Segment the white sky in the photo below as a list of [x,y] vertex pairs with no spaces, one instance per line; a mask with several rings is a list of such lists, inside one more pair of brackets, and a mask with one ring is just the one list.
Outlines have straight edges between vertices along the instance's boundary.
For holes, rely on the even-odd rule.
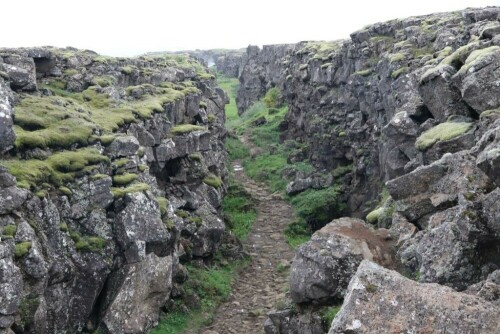
[[305,0],[301,1],[261,0],[230,1],[226,0],[143,0],[139,1],[93,0],[78,1],[58,0],[8,0],[1,3],[2,16],[1,23],[0,47],[11,47],[51,45],[60,47],[71,46],[93,50],[102,54],[118,56],[130,56],[152,51],[222,48],[241,48],[250,44],[257,45],[283,43],[292,43],[304,40],[333,40],[348,37],[350,33],[368,24],[397,18],[462,9],[467,7],[500,6],[500,0],[357,0]]

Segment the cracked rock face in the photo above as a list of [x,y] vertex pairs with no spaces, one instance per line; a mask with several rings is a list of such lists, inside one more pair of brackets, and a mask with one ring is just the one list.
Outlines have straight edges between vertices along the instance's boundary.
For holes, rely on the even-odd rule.
[[434,284],[421,284],[404,277],[394,271],[386,269],[372,262],[365,260],[360,265],[355,275],[350,282],[343,306],[332,323],[329,334],[344,333],[351,333],[398,332],[410,330],[418,333],[433,332],[453,332],[457,333],[478,331],[486,333],[497,333],[500,329],[500,322],[499,307],[478,297],[454,291],[450,288]]

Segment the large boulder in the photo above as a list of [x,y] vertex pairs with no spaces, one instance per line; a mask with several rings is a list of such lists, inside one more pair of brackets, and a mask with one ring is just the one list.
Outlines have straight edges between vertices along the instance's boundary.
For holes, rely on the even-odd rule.
[[316,301],[321,302],[333,298],[342,298],[345,294],[348,283],[362,260],[366,258],[390,267],[393,263],[393,256],[387,230],[383,229],[375,231],[361,220],[352,218],[342,218],[333,221],[314,233],[310,241],[299,247],[291,265],[290,282],[290,291],[292,300],[296,303],[300,303]]
[[452,77],[457,73],[456,69],[448,65],[439,65],[438,67],[431,69],[424,73],[420,82],[419,91],[424,103],[437,121],[442,122],[452,115],[461,115],[468,116],[470,113],[469,109],[462,99],[459,90],[452,85]]
[[489,109],[494,109],[500,106],[500,87],[498,84],[498,78],[500,75],[500,46],[492,46],[487,48],[473,51],[466,60],[464,65],[456,75],[460,83],[460,90],[464,101],[471,107],[479,113]]
[[320,334],[324,333],[321,317],[316,313],[310,311],[312,310],[304,310],[298,313],[290,309],[284,309],[270,312],[267,319],[264,324],[264,330],[265,334]]
[[35,64],[33,58],[29,57],[23,57],[15,54],[11,54],[3,58],[4,63],[3,66],[4,71],[6,72],[9,78],[11,89],[18,91],[35,91],[37,88],[36,75]]
[[29,192],[26,190],[22,189],[12,186],[4,189],[0,189],[0,215],[9,213],[19,208],[26,200],[28,196]]
[[107,332],[116,333],[145,333],[157,323],[159,316],[159,310],[168,300],[172,286],[172,256],[159,257],[151,253],[143,261],[125,266],[112,275],[109,286],[115,288],[116,296],[108,295],[108,298],[114,298],[106,311],[102,323]]
[[386,269],[370,261],[363,261],[349,284],[348,291],[341,309],[333,321],[330,329],[329,334],[345,333],[400,333],[404,332],[423,333],[496,333],[500,332],[500,307],[479,297],[457,292],[450,288],[434,284],[421,284],[404,277],[394,271]]
[[125,252],[126,259],[129,263],[138,262],[144,259],[146,248],[150,250],[154,250],[160,255],[169,253],[173,245],[169,244],[171,235],[164,224],[161,219],[160,209],[155,199],[151,193],[143,193],[139,192],[126,195],[126,207],[118,213],[115,219],[114,230],[118,243]]

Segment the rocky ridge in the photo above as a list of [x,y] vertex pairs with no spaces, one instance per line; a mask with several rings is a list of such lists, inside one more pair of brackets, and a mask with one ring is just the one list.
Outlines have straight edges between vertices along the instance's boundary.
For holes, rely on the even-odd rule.
[[160,312],[182,293],[181,283],[186,279],[183,264],[193,258],[204,259],[216,251],[226,228],[219,217],[227,173],[225,165],[226,155],[223,148],[226,94],[216,86],[214,78],[201,64],[186,56],[169,56],[126,58],[105,57],[88,50],[45,48],[0,49],[0,184],[0,333],[57,333],[70,332],[145,333],[157,323]]
[[[350,40],[330,42],[303,42],[296,44],[249,47],[240,70],[238,98],[238,109],[241,114],[273,87],[279,88],[282,100],[289,108],[285,121],[280,124],[281,140],[299,140],[301,149],[289,156],[289,161],[310,161],[320,173],[347,170],[333,181],[342,183],[347,209],[337,214],[365,219],[374,226],[354,229],[358,234],[339,231],[345,220],[335,220],[315,233],[312,240],[298,249],[291,270],[291,299],[303,307],[310,305],[331,305],[345,299],[339,315],[333,322],[330,333],[371,333],[387,329],[424,331],[430,330],[402,320],[411,317],[410,311],[429,302],[424,297],[413,306],[404,294],[410,288],[420,296],[428,293],[469,305],[463,308],[447,305],[433,305],[423,318],[445,313],[451,328],[437,320],[431,327],[438,332],[460,327],[463,318],[489,319],[483,323],[467,323],[471,331],[498,332],[498,284],[496,278],[500,263],[498,224],[499,200],[498,132],[500,128],[497,63],[500,56],[500,8],[489,7],[396,20],[374,24],[352,34]],[[266,333],[275,333],[281,322],[292,323],[300,314],[288,309],[269,314],[273,324]],[[290,195],[307,189],[311,175],[302,176],[289,185]],[[400,306],[390,314],[385,293],[390,290]],[[370,278],[369,285],[361,294],[356,279]],[[315,332],[308,328],[287,327],[286,333]],[[387,275],[402,281],[401,288],[389,285]],[[377,233],[381,238],[378,247],[372,248],[369,243]],[[371,311],[377,309],[387,311],[386,321]],[[401,274],[390,272],[363,259],[376,262]],[[385,248],[388,256],[374,256],[374,249],[378,254]],[[369,319],[358,319],[359,314],[373,314]],[[355,301],[361,299],[370,301],[360,304]],[[412,278],[405,281],[399,274]],[[492,316],[489,307],[497,311]],[[472,301],[466,294],[475,295]],[[278,316],[286,311],[287,317]]]

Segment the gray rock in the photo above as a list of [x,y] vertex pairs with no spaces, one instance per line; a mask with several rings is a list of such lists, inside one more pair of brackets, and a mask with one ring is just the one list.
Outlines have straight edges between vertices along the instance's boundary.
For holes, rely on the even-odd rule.
[[279,310],[268,313],[268,318],[264,324],[264,330],[265,334],[320,334],[324,333],[321,316],[310,311],[297,313],[289,309]]
[[333,221],[314,233],[310,241],[300,246],[297,250],[291,266],[290,279],[290,292],[293,303],[301,303],[315,301],[323,301],[333,298],[342,298],[345,294],[348,283],[363,259],[370,259],[388,266],[392,266],[393,256],[387,230],[374,231],[361,220],[352,218],[342,218]]
[[11,105],[11,93],[4,81],[0,77],[0,154],[5,152],[12,148],[16,137],[15,133],[13,129],[13,113]]
[[0,189],[0,215],[9,213],[19,208],[25,202],[28,197],[29,191],[15,187],[7,187],[9,188]]
[[30,91],[35,91],[37,88],[35,66],[33,59],[28,57],[23,57],[16,55],[10,55],[3,58],[4,62],[3,67],[6,73],[9,75],[10,85],[13,90]]
[[369,261],[363,261],[349,284],[348,291],[341,309],[332,323],[329,334],[344,333],[367,333],[400,332],[413,331],[419,333],[429,332],[472,333],[476,332],[493,333],[500,331],[500,324],[499,307],[480,298],[457,292],[447,287],[440,286],[436,284],[420,284],[404,277],[394,271],[389,270]]
[[459,90],[456,89],[452,84],[452,76],[456,74],[456,70],[452,66],[440,65],[434,69],[427,71],[421,79],[421,84],[419,88],[419,91],[424,103],[438,122],[442,122],[452,115],[460,115],[469,116],[469,111],[467,106],[463,101]]
[[121,269],[111,278],[112,285],[117,287],[116,295],[107,309],[103,318],[102,326],[108,331],[112,333],[145,333],[155,325],[159,318],[159,310],[168,300],[172,286],[172,257],[159,257],[152,253],[147,256],[145,260],[137,263],[127,265]]
[[130,136],[122,136],[117,138],[107,147],[106,152],[113,158],[134,156],[139,148],[139,142],[136,137]]
[[[128,194],[126,198],[127,202],[125,208],[118,213],[115,219],[114,225],[114,229],[118,243],[125,251],[129,250],[126,254],[131,255],[126,258],[131,261],[142,258],[140,257],[141,250],[135,246],[137,241],[142,241],[146,243],[146,247],[150,247],[157,250],[158,256],[167,253],[172,245],[169,245],[170,235],[165,225],[161,219],[160,210],[156,201],[153,197],[151,193],[135,193]],[[131,257],[133,248],[139,253]]]
[[11,187],[16,185],[16,179],[12,175],[7,172],[6,168],[0,166],[0,188],[4,188]]
[[12,253],[6,248],[10,247],[5,243],[0,245],[0,255],[0,329],[5,328],[9,328],[14,321],[13,315],[15,315],[22,297],[23,286],[23,281],[20,269],[16,266],[12,260]]

